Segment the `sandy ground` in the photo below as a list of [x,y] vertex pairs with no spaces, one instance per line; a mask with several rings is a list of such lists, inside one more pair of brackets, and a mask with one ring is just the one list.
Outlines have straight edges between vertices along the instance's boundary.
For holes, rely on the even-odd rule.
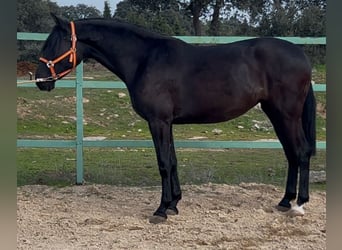
[[183,186],[183,197],[178,206],[181,214],[174,216],[170,216],[165,223],[155,225],[149,223],[149,217],[159,203],[160,193],[160,187],[140,188],[142,187],[131,188],[102,185],[89,185],[60,188],[34,185],[30,186],[19,187],[17,191],[17,249],[54,249],[58,250],[79,249],[302,249],[326,249],[326,192],[311,192],[311,201],[305,206],[306,214],[302,217],[290,217],[281,212],[276,211],[274,207],[283,195],[283,191],[273,186],[260,184],[241,184],[237,186],[209,184],[198,186]]

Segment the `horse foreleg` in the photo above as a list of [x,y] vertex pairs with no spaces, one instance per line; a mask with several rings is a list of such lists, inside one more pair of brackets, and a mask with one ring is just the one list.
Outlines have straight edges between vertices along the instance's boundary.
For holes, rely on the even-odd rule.
[[153,121],[149,121],[149,126],[150,130],[153,140],[155,148],[158,164],[162,185],[162,192],[160,205],[153,215],[150,219],[150,223],[159,223],[164,221],[168,218],[166,212],[170,205],[173,199],[172,196],[171,173],[172,166],[171,161],[171,147],[172,143],[170,139],[171,137],[170,130],[171,132],[171,124],[167,122],[160,120],[154,119]]
[[172,200],[166,212],[169,215],[174,215],[178,214],[177,203],[178,205],[179,200],[181,200],[181,190],[178,177],[177,167],[177,163],[176,152],[175,150],[173,137],[172,128],[171,129],[171,138],[170,136],[171,144],[171,182],[172,196]]

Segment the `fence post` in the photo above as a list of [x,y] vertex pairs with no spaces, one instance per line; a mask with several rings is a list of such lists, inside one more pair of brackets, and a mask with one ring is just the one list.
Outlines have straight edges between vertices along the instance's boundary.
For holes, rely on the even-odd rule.
[[76,184],[78,185],[82,185],[84,180],[83,175],[83,135],[84,137],[83,128],[83,62],[82,62],[77,66],[76,71],[76,125]]

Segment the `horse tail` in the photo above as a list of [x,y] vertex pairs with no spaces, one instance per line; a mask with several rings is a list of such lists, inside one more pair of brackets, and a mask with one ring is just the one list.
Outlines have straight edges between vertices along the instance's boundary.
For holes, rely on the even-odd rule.
[[302,118],[302,124],[305,136],[310,148],[309,151],[310,156],[311,156],[316,154],[316,102],[313,89],[311,82],[308,93],[309,94],[307,94],[303,109]]

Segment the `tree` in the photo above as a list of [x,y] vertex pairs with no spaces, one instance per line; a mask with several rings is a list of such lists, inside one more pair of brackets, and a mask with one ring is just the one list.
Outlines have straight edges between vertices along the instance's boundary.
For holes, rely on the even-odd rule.
[[[304,0],[301,4],[299,8],[301,13],[297,21],[294,25],[294,35],[299,36],[308,37],[312,36],[313,37],[325,36],[326,32],[326,1],[316,0]],[[308,45],[304,46],[305,53],[309,55],[312,64],[324,64],[325,62],[326,46],[318,45]]]
[[325,27],[326,29],[326,8],[325,10],[326,5],[310,5],[307,7],[302,9],[302,14],[298,20],[294,25],[295,35],[304,36],[324,36],[326,32]]
[[113,17],[134,24],[141,26],[153,31],[164,34],[169,35],[186,35],[191,33],[191,27],[190,20],[184,13],[179,4],[177,0],[158,0],[154,1],[144,0],[125,0],[118,3]]
[[107,0],[105,1],[104,2],[104,6],[103,17],[107,19],[110,19],[111,17],[111,9],[109,4]]
[[84,4],[79,4],[75,6],[64,6],[60,7],[60,11],[63,17],[68,20],[74,20],[88,18],[97,18],[102,17],[102,15],[100,11],[97,8],[88,6]]
[[[46,33],[50,32],[52,28],[55,24],[49,13],[52,12],[69,20],[91,17],[101,17],[101,13],[96,8],[87,6],[83,4],[80,4],[76,6],[67,6],[59,7],[56,3],[49,0],[18,0],[17,5],[17,32],[37,32]],[[18,60],[36,62],[42,43],[34,41],[17,41],[18,53]]]
[[[55,12],[53,13],[59,14],[59,9],[56,3],[48,1],[38,0],[18,0],[17,5],[17,32],[50,32],[54,24],[54,22],[50,16],[50,12]],[[39,51],[41,47],[41,42],[31,41],[17,41],[18,56],[18,60],[31,61],[37,61]]]
[[[326,14],[326,0],[153,0],[122,0],[118,4],[113,16],[114,18],[129,22],[166,35],[215,35],[268,36],[325,36]],[[103,13],[95,8],[82,4],[75,6],[59,6],[51,0],[18,0],[17,9],[17,31],[30,32],[49,32],[54,24],[48,12],[53,12],[69,20],[93,17],[101,17],[110,18],[111,12],[108,1],[105,0],[105,7]],[[19,41],[19,55],[30,59],[39,46],[33,42]],[[324,55],[323,48],[316,49],[319,46],[312,46],[312,54],[319,54],[321,59]]]
[[209,34],[215,36],[219,35],[220,23],[220,11],[224,4],[224,0],[215,0],[214,2],[212,19],[210,23],[210,27]]
[[49,13],[52,12],[59,14],[58,6],[54,2],[39,0],[18,0],[17,5],[17,32],[49,32],[54,24]]
[[297,0],[277,0],[273,1],[265,1],[265,5],[263,9],[262,16],[258,26],[258,31],[259,35],[272,36],[321,36],[325,35],[325,23],[326,5],[326,1],[322,0],[305,0],[301,1]]
[[204,12],[206,12],[208,5],[210,2],[210,0],[191,0],[187,8],[190,12],[192,16],[192,20],[194,31],[196,36],[198,36],[202,35],[201,23],[200,19]]

